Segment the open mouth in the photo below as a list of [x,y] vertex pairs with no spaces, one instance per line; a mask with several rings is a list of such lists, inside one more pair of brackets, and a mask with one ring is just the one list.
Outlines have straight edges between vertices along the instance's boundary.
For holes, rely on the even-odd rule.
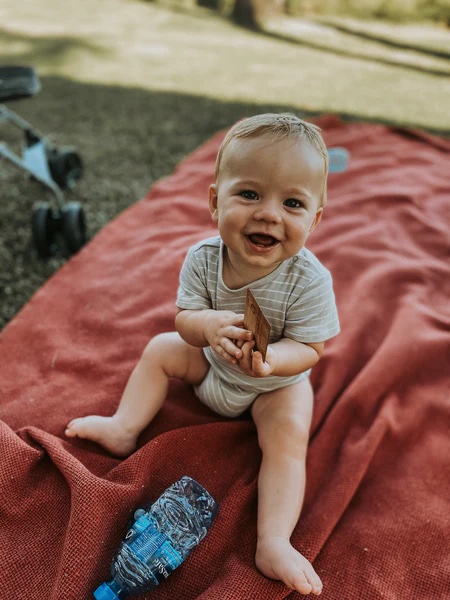
[[268,248],[274,246],[279,243],[279,240],[270,235],[263,234],[259,233],[255,233],[247,236],[250,242],[256,246],[263,248]]

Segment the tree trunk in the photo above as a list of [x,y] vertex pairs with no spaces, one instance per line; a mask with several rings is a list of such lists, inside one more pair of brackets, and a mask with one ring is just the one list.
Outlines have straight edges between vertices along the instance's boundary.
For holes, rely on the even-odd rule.
[[220,7],[220,0],[198,0],[198,5],[204,7],[214,10],[218,11]]
[[231,15],[231,19],[236,23],[244,27],[255,30],[259,28],[256,19],[255,8],[252,0],[235,0],[234,6]]

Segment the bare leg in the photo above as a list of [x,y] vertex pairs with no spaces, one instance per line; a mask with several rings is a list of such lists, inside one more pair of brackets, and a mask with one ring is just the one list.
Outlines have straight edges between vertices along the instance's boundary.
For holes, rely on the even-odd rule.
[[309,561],[292,547],[289,540],[298,520],[303,502],[305,486],[305,460],[312,414],[313,394],[309,381],[305,379],[297,384],[268,393],[261,394],[254,403],[252,413],[258,432],[258,440],[263,454],[258,483],[258,537],[255,561],[259,570],[268,577],[282,581],[289,587],[304,595],[311,593],[318,595],[322,590],[322,583]]
[[135,448],[138,435],[150,422],[162,406],[167,394],[170,377],[176,377],[195,385],[199,384],[207,374],[209,366],[201,349],[189,345],[175,332],[158,335],[152,339],[146,347],[140,360],[129,378],[116,413],[111,417],[105,417],[93,415],[72,420],[68,425],[65,432],[68,437],[79,437],[97,442],[114,455],[123,456],[130,454]]

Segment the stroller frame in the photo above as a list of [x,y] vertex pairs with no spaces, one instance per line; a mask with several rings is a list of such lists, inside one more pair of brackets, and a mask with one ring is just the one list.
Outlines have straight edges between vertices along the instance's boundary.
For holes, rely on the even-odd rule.
[[[73,148],[65,147],[58,148],[27,121],[1,103],[0,105],[0,124],[8,122],[22,131],[25,142],[22,149],[22,156],[17,155],[5,142],[0,142],[0,156],[27,174],[52,193],[55,201],[54,209],[46,202],[40,202],[34,206],[31,225],[34,244],[40,257],[45,258],[51,255],[55,248],[55,242],[59,233],[65,240],[69,253],[77,252],[86,241],[86,229],[84,213],[78,202],[65,202],[63,189],[72,190],[82,175],[82,164],[81,157]],[[8,101],[33,96],[40,90],[40,83],[34,68],[19,66],[0,67],[0,101]]]
[[58,207],[62,209],[64,205],[64,196],[61,189],[52,178],[48,164],[46,152],[46,144],[42,136],[25,120],[9,109],[4,105],[0,104],[0,122],[11,122],[24,132],[26,145],[23,149],[23,156],[19,157],[17,154],[10,150],[6,143],[0,142],[0,156],[8,160],[19,168],[28,173],[35,179],[44,186],[50,189],[55,196]]

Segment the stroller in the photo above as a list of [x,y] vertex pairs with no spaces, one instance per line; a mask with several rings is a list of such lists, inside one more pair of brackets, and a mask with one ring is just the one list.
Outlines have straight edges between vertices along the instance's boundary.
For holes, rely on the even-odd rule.
[[[30,124],[4,105],[0,103],[0,123],[8,121],[23,131],[24,143],[21,157],[12,151],[7,144],[0,141],[0,158],[4,158],[22,170],[52,193],[55,201],[53,207],[47,202],[40,202],[35,205],[32,212],[31,225],[33,242],[38,254],[42,258],[47,258],[53,253],[58,236],[64,238],[69,253],[76,253],[86,243],[86,227],[83,209],[77,201],[65,202],[63,190],[72,190],[82,175],[82,161],[78,153],[72,148],[55,146]],[[32,96],[40,90],[40,83],[34,68],[19,66],[0,67],[0,102],[9,101]]]

